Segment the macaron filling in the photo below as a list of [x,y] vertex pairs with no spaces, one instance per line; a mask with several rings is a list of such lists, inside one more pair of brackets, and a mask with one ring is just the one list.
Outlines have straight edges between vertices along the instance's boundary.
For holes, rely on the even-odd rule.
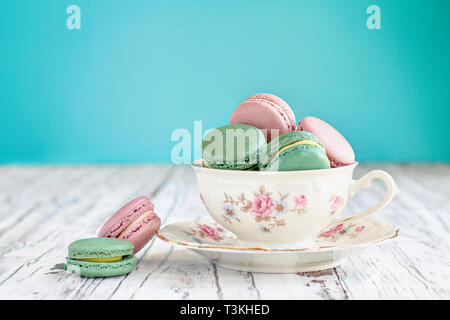
[[310,140],[301,140],[285,146],[280,149],[279,152],[280,153],[290,148],[301,145],[309,145],[317,147],[323,151],[325,152],[325,149],[318,143],[314,141]]
[[202,160],[202,165],[207,168],[211,168],[213,167],[209,166],[207,162],[203,159]]
[[313,146],[318,148],[322,151],[325,152],[325,149],[318,143],[312,140],[310,140],[304,139],[306,140],[297,141],[293,143],[287,145],[283,147],[270,158],[269,162],[271,161],[278,156],[279,156],[279,154],[286,150],[297,146],[304,145],[308,145]]
[[153,211],[153,204],[148,200],[142,202],[139,206],[130,211],[123,219],[111,228],[105,230],[105,225],[100,232],[99,236],[106,237],[117,238],[123,231],[127,226],[141,216],[141,212]]
[[104,257],[94,258],[90,258],[74,259],[80,261],[92,262],[107,263],[112,262],[116,262],[121,260],[123,256],[116,256],[114,257]]
[[121,239],[128,239],[133,233],[137,231],[144,225],[156,217],[156,216],[152,210],[150,211],[144,212],[144,213],[126,227],[117,237]]

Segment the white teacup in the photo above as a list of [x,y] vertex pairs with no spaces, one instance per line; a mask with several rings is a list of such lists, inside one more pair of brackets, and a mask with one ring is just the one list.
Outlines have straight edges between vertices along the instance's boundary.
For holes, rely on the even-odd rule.
[[349,217],[350,218],[366,216],[381,209],[388,204],[399,191],[393,179],[388,173],[378,170],[372,171],[356,181],[352,179],[353,172],[358,163],[338,168],[314,170],[269,172],[259,171],[246,171],[224,170],[207,168],[202,166],[201,160],[196,160],[192,165],[196,174],[201,198],[212,218],[219,224],[236,235],[240,240],[265,244],[277,244],[292,243],[310,239],[337,218],[345,206],[349,198],[362,188],[369,188],[373,179],[380,179],[385,182],[387,189],[384,199],[373,207]]

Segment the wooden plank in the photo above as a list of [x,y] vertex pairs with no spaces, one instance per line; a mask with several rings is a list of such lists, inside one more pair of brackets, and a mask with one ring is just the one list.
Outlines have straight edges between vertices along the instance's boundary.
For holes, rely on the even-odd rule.
[[[175,248],[171,245],[157,239],[150,250],[142,258],[139,268],[143,272],[133,272],[130,276],[126,286],[119,288],[111,298],[116,299],[172,299],[219,299],[224,297],[221,285],[220,271],[212,264],[200,256],[184,248]],[[191,168],[178,168],[177,174],[158,196],[153,200],[163,220],[163,224],[186,220],[194,220],[208,215],[200,201],[195,180]],[[242,297],[248,297],[247,290],[242,290]],[[234,275],[237,281],[242,280],[238,275]]]
[[[377,219],[396,224],[400,227],[400,237],[393,242],[384,245],[368,248],[360,254],[350,258],[349,263],[336,269],[349,298],[366,299],[441,299],[450,297],[449,284],[449,269],[450,261],[448,255],[444,252],[450,252],[447,229],[449,216],[448,199],[440,190],[435,195],[434,191],[443,184],[448,184],[450,180],[448,166],[438,167],[407,165],[400,166],[383,166],[385,170],[391,173],[399,186],[401,192],[392,203],[381,212],[377,213]],[[358,207],[373,200],[366,196],[361,198],[359,203],[348,204],[352,207]],[[380,200],[384,191],[380,185],[374,185],[374,195]],[[364,172],[380,166],[364,166]]]
[[[79,181],[65,180],[63,176],[48,187],[55,197],[40,198],[40,194],[28,200],[32,204],[41,203],[39,212],[30,212],[20,223],[5,231],[1,238],[9,242],[10,246],[2,247],[0,253],[0,265],[7,270],[1,270],[0,281],[0,295],[9,297],[26,298],[70,298],[73,293],[78,291],[80,285],[89,282],[85,279],[78,279],[58,270],[52,270],[53,266],[64,261],[68,244],[75,239],[95,235],[101,225],[110,214],[121,205],[124,199],[130,199],[138,195],[151,191],[160,184],[169,168],[127,168],[111,167],[103,168],[91,167],[87,168],[73,169],[86,178]],[[34,189],[35,185],[31,185],[29,189]],[[46,288],[49,282],[54,284]]]
[[[66,254],[67,245],[75,239],[95,235],[106,218],[126,201],[142,194],[150,195],[165,225],[176,221],[199,219],[208,215],[199,200],[195,179],[191,169],[186,167],[124,166],[48,166],[40,167],[0,166],[0,298],[63,299],[332,299],[401,299],[431,298],[446,299],[450,298],[449,225],[450,199],[448,193],[450,185],[450,166],[442,164],[434,165],[405,165],[373,164],[359,166],[355,174],[356,178],[373,169],[383,169],[391,173],[401,189],[400,196],[374,218],[398,225],[402,231],[398,240],[384,245],[369,248],[354,256],[344,266],[322,272],[280,275],[274,274],[258,274],[225,270],[217,267],[202,257],[184,248],[175,248],[157,238],[138,255],[139,262],[135,271],[126,276],[107,279],[86,279],[63,272],[60,268]],[[347,212],[357,212],[380,200],[384,193],[384,186],[375,183],[371,190],[364,190],[348,203]]]

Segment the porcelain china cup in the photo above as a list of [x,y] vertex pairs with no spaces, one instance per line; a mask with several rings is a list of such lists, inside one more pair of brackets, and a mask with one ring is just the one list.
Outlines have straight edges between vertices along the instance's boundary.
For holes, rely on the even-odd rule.
[[337,168],[315,170],[274,172],[223,170],[203,167],[200,159],[192,163],[196,175],[201,198],[207,210],[211,216],[218,224],[235,234],[240,240],[268,245],[274,245],[294,243],[310,239],[339,217],[347,202],[358,190],[370,187],[373,179],[380,179],[385,182],[387,189],[383,200],[369,209],[348,217],[347,219],[366,216],[386,206],[398,192],[398,188],[390,175],[384,171],[376,170],[370,172],[358,180],[352,180],[353,172],[358,163]]

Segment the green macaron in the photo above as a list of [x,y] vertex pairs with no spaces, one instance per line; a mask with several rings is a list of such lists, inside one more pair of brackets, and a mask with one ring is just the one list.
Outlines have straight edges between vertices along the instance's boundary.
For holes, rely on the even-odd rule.
[[253,126],[242,124],[233,124],[224,126],[211,131],[207,134],[202,142],[202,150],[203,166],[217,169],[238,170],[250,170],[257,169],[258,165],[260,150],[265,149],[267,144],[265,136],[261,130]]
[[135,267],[136,263],[136,259],[133,253],[134,246],[130,241],[113,238],[99,237],[101,238],[90,238],[78,240],[73,242],[69,245],[68,252],[67,262],[63,268],[86,277],[107,277],[123,275],[132,271]]
[[301,131],[293,131],[282,135],[277,138],[272,140],[267,146],[267,149],[260,158],[259,170],[270,171],[289,171],[304,170],[323,169],[330,168],[330,162],[326,155],[325,148],[322,142],[315,136],[309,132]]

